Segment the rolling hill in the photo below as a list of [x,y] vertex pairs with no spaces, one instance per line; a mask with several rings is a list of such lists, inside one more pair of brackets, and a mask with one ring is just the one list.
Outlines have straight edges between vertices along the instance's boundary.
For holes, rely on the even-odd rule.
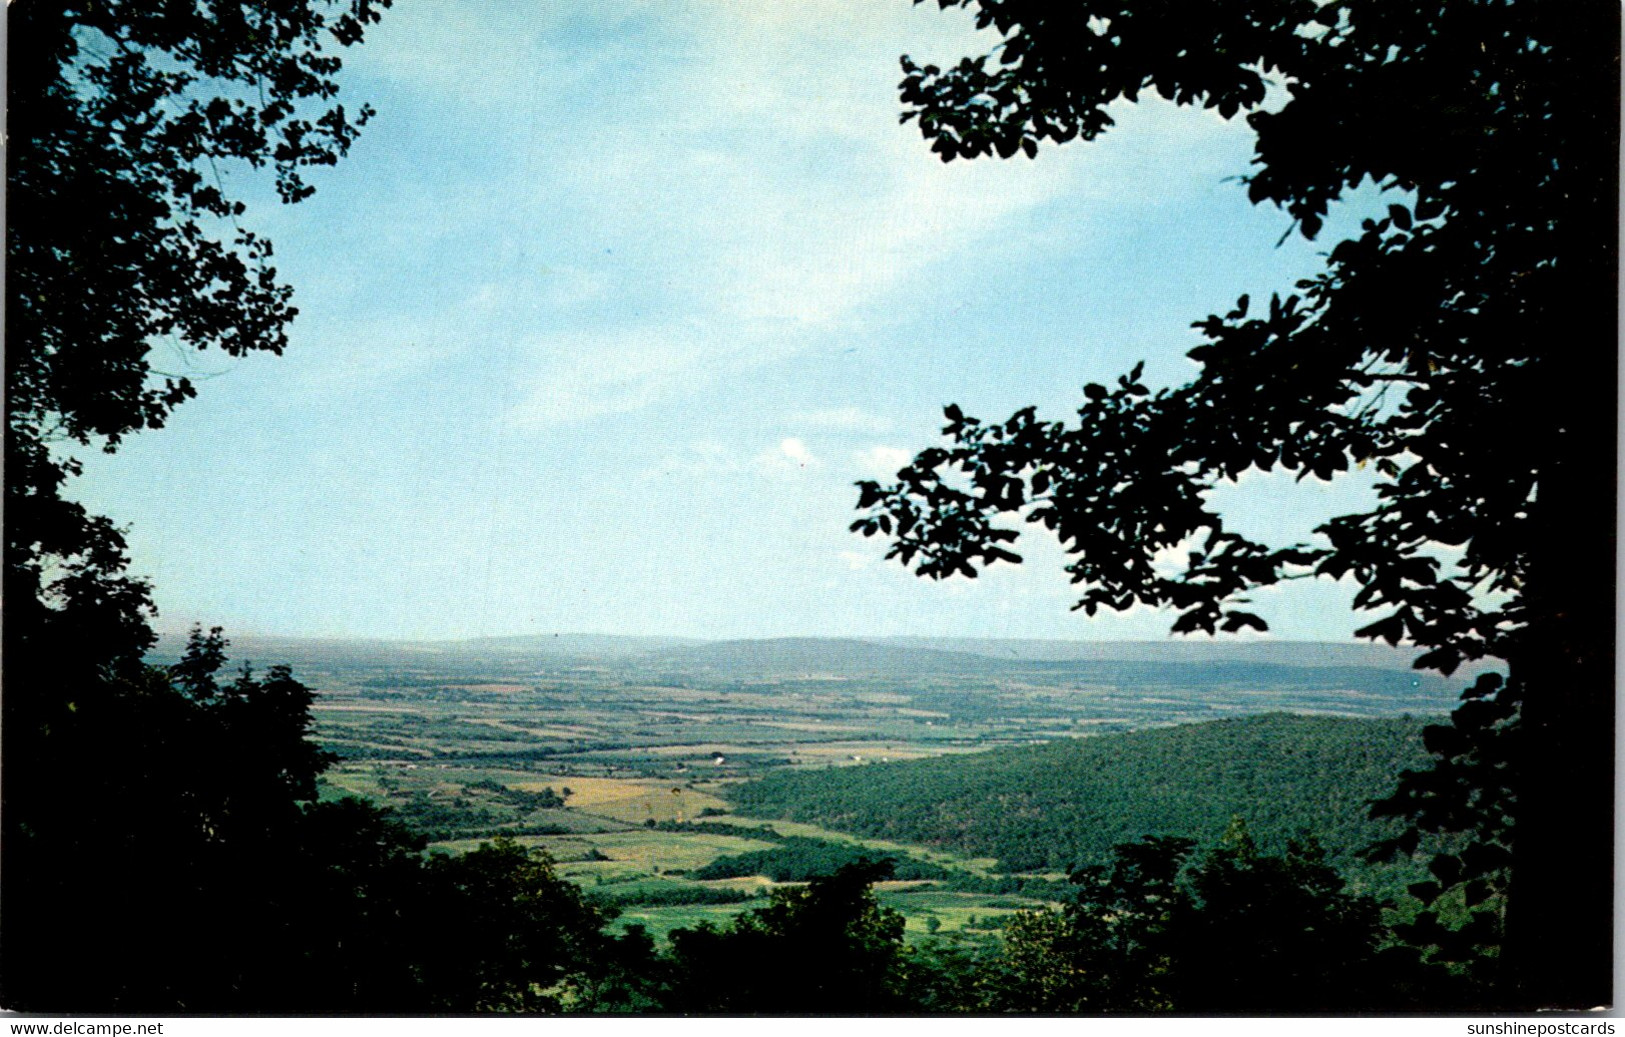
[[1078,651],[1025,651],[1002,655],[987,646],[1001,642],[964,641],[967,650],[954,650],[959,641],[944,638],[927,644],[907,639],[884,641],[843,638],[776,638],[709,642],[642,656],[639,665],[681,672],[714,672],[755,675],[852,677],[896,675],[940,675],[1018,678],[1025,676],[1082,683],[1133,686],[1197,687],[1254,683],[1261,687],[1409,692],[1415,688],[1441,686],[1441,677],[1408,669],[1405,657],[1360,651],[1370,647],[1283,642],[1267,652],[1225,650],[1252,647],[1238,644],[1189,645],[1176,642],[1101,642],[1093,653],[1084,652],[1085,642],[1056,642]]
[[1067,869],[1107,858],[1112,846],[1148,835],[1187,836],[1208,844],[1220,838],[1232,818],[1240,817],[1264,848],[1278,850],[1299,832],[1313,833],[1341,865],[1352,864],[1354,852],[1393,830],[1366,817],[1367,803],[1390,792],[1399,771],[1426,764],[1419,719],[1351,719],[1270,714],[925,760],[773,775],[726,792],[741,814],[805,822],[857,835],[949,849],[997,859],[1010,871]]
[[818,676],[866,676],[944,674],[960,676],[998,674],[1010,671],[1011,662],[978,654],[914,646],[897,646],[850,638],[775,638],[717,641],[661,653],[642,660],[645,665],[689,673],[709,671],[755,675]]
[[[924,648],[975,654],[1015,661],[1161,662],[1166,663],[1259,663],[1294,666],[1379,668],[1409,671],[1422,649],[1367,642],[1316,642],[1267,639],[1217,640],[1197,637],[1150,640],[1086,640],[981,638],[886,637],[869,640],[901,648]],[[1460,672],[1469,675],[1503,667],[1497,660],[1465,664]]]

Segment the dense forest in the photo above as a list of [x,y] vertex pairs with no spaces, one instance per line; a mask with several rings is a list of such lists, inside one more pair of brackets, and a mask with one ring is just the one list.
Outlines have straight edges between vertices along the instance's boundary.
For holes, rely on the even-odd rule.
[[1426,764],[1420,721],[1267,715],[941,758],[814,772],[774,774],[728,792],[745,814],[809,822],[888,840],[953,848],[970,855],[995,857],[1006,871],[1067,870],[1108,859],[1113,846],[1147,835],[1189,836],[1211,845],[1240,816],[1263,848],[1278,852],[1299,833],[1314,832],[1336,861],[1349,865],[1355,852],[1398,831],[1397,824],[1369,819],[1366,805],[1388,791],[1399,772]]
[[[866,857],[873,858],[878,856],[853,846],[803,837],[788,837],[773,849],[720,857],[695,873],[694,878],[717,879],[761,875],[778,882],[804,882],[819,876],[829,875]],[[948,878],[949,873],[943,867],[900,855],[880,857],[892,866],[892,877],[901,880],[923,880]]]

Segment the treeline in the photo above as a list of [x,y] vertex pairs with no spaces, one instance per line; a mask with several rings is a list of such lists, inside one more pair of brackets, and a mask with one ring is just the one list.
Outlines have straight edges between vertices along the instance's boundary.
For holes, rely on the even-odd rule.
[[695,878],[706,879],[736,877],[759,874],[780,882],[801,882],[862,861],[888,860],[893,868],[893,878],[900,880],[930,880],[951,891],[985,894],[1017,894],[1038,900],[1059,900],[1071,895],[1069,884],[1041,877],[1008,875],[981,875],[924,861],[910,855],[801,836],[787,836],[764,824],[749,826],[717,821],[662,821],[647,825],[658,830],[733,836],[781,844],[782,852],[771,850],[722,857],[694,873]]
[[501,801],[523,812],[548,809],[559,809],[564,808],[569,791],[567,787],[562,795],[549,786],[537,791],[532,791],[514,788],[489,779],[482,779],[466,784],[465,789],[483,791],[491,794]]
[[722,856],[694,872],[693,877],[700,880],[710,880],[761,875],[778,882],[804,882],[868,860],[886,861],[892,869],[892,877],[901,880],[931,880],[948,878],[951,874],[943,867],[899,853],[878,853],[858,846],[799,836],[781,837],[781,844],[771,849]]
[[[568,788],[561,794],[548,787],[534,791],[513,788],[488,779],[469,782],[463,788],[464,794],[449,797],[435,796],[423,790],[402,791],[388,773],[380,773],[380,785],[391,799],[389,804],[399,822],[433,842],[499,836],[568,834],[569,828],[536,813],[561,809],[565,806]],[[481,800],[471,799],[466,793],[481,793]]]
[[1481,958],[1474,969],[1407,944],[1408,926],[1387,927],[1375,899],[1351,892],[1315,842],[1290,842],[1282,855],[1266,855],[1239,824],[1206,854],[1197,854],[1190,839],[1152,837],[1114,848],[1110,861],[1074,873],[1075,893],[1062,908],[1019,912],[1005,923],[999,942],[965,948],[939,940],[904,954],[907,997],[924,1011],[1071,1014],[1303,1015],[1378,1012],[1459,1012],[1484,1002],[1491,971]]
[[1189,839],[1148,839],[1115,848],[1110,862],[1074,874],[1072,896],[1064,908],[1017,912],[994,939],[935,938],[907,946],[902,915],[879,904],[872,883],[894,876],[888,861],[860,861],[799,886],[775,889],[766,905],[741,913],[725,924],[673,931],[670,951],[660,955],[636,926],[623,939],[618,973],[608,982],[578,982],[575,1010],[719,1014],[834,1015],[972,1013],[1121,1014],[1307,1014],[1468,1010],[1484,1002],[1486,976],[1430,959],[1385,927],[1376,901],[1349,891],[1316,844],[1293,842],[1282,855],[1266,855],[1239,825],[1216,848],[1197,856]]
[[1006,871],[1066,870],[1109,859],[1113,847],[1148,834],[1187,836],[1212,846],[1235,816],[1243,817],[1263,848],[1279,853],[1298,832],[1314,832],[1338,864],[1353,865],[1353,852],[1396,833],[1397,825],[1368,818],[1367,803],[1389,793],[1399,772],[1426,767],[1421,722],[1408,719],[1350,719],[1274,714],[931,759],[812,772],[775,774],[729,789],[726,795],[743,814],[805,822],[873,838],[948,848],[968,856],[995,857]]
[[679,906],[705,904],[726,904],[743,903],[762,896],[754,890],[696,885],[689,883],[661,882],[627,883],[627,888],[587,891],[588,902],[607,908]]
[[77,700],[29,745],[28,781],[7,788],[5,943],[0,948],[0,1003],[9,1010],[159,1014],[546,1011],[562,1008],[570,976],[583,969],[607,970],[618,945],[603,930],[608,916],[555,873],[549,861],[502,839],[464,855],[424,854],[425,838],[357,799],[316,803],[316,777],[333,761],[309,740],[311,692],[282,667],[223,680],[225,641],[195,631],[183,659],[168,668],[133,664],[76,683]]
[[876,850],[851,844],[805,836],[784,835],[766,824],[749,826],[717,821],[662,821],[648,825],[658,830],[732,836],[777,843],[773,849],[721,856],[693,873],[695,879],[710,880],[761,875],[777,882],[804,882],[863,861],[887,860],[893,870],[893,877],[899,880],[948,880],[955,887],[980,892],[1015,892],[1020,883],[995,890],[973,889],[979,877],[954,869],[949,869],[901,852]]

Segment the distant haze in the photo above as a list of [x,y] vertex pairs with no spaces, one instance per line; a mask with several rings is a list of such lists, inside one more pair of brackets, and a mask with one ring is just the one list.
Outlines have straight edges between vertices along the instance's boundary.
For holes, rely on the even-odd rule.
[[[1296,641],[1129,640],[1111,641],[936,637],[703,639],[578,633],[564,633],[431,641],[343,638],[231,637],[230,657],[260,665],[280,663],[321,665],[339,658],[405,665],[429,660],[503,663],[510,667],[600,661],[677,670],[741,668],[779,672],[994,672],[1004,664],[1147,662],[1186,666],[1246,664],[1291,667],[1344,667],[1409,670],[1420,649],[1379,644]],[[175,657],[184,643],[184,634],[166,633],[154,654],[159,659]],[[1494,668],[1492,662],[1463,668],[1466,675]]]

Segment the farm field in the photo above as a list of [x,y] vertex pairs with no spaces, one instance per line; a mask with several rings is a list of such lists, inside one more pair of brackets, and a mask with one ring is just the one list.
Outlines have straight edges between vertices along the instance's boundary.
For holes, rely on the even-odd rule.
[[991,933],[1009,913],[1066,895],[1065,869],[1039,860],[1016,872],[994,855],[939,838],[915,843],[860,836],[836,823],[740,813],[735,789],[770,776],[877,773],[924,761],[1272,712],[1338,717],[1392,717],[1443,713],[1454,696],[1448,686],[1366,646],[1269,646],[1269,651],[1192,658],[1188,645],[1122,646],[1081,657],[993,641],[968,652],[918,644],[809,639],[692,644],[515,640],[429,645],[246,641],[234,654],[245,660],[287,659],[316,691],[317,739],[339,759],[322,780],[323,798],[355,795],[394,809],[397,819],[428,836],[433,849],[466,850],[501,834],[544,849],[588,895],[620,911],[619,926],[643,925],[656,936],[760,905],[771,887],[862,854],[894,857],[901,881],[881,887],[882,900],[907,916],[909,938]]

